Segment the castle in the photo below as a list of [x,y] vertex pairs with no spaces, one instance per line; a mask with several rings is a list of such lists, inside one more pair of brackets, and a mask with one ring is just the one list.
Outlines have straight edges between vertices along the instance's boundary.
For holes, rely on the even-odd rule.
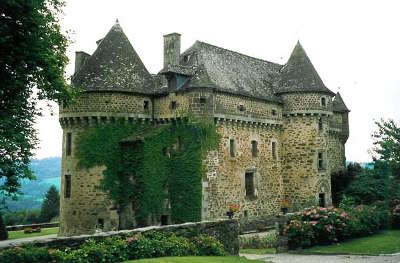
[[348,110],[339,93],[335,94],[325,86],[299,42],[284,66],[197,41],[182,54],[180,48],[180,35],[176,33],[164,35],[164,67],[157,75],[150,74],[117,22],[102,40],[97,41],[97,49],[92,55],[82,52],[76,52],[75,71],[72,80],[73,85],[82,89],[75,103],[68,106],[60,105],[59,121],[63,130],[60,235],[70,235],[94,232],[96,227],[108,230],[120,228],[118,214],[106,194],[98,189],[104,167],[96,167],[89,169],[79,169],[74,154],[78,132],[103,122],[110,122],[123,117],[126,121],[140,119],[159,125],[190,115],[199,116],[205,114],[212,117],[221,139],[217,150],[210,151],[204,161],[205,173],[202,185],[202,206],[201,216],[203,220],[225,217],[229,203],[240,204],[239,217],[254,217],[279,214],[283,200],[294,207],[311,203],[322,206],[331,205],[331,173],[345,167],[345,144],[349,135]]

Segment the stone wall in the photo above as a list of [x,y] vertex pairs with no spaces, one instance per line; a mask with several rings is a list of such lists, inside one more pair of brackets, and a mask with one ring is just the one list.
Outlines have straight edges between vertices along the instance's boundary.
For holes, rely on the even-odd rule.
[[[289,202],[292,207],[316,204],[318,199],[318,195],[322,189],[328,206],[331,202],[330,195],[330,172],[328,162],[328,152],[326,147],[328,135],[328,118],[315,115],[299,115],[295,116],[289,116],[284,119],[283,146],[283,159],[282,175],[285,192],[285,197]],[[318,169],[318,154],[320,151],[323,155],[324,159],[324,169]],[[321,117],[323,129],[319,130],[319,121]]]
[[[41,247],[45,246],[51,248],[79,248],[82,243],[91,238],[99,241],[111,236],[132,236],[139,233],[145,233],[150,231],[154,231],[168,233],[174,233],[178,236],[182,236],[190,238],[200,235],[206,235],[213,236],[222,243],[227,252],[233,255],[238,255],[239,251],[239,243],[238,239],[239,231],[239,225],[237,220],[219,220],[215,221],[208,221],[193,223],[187,223],[175,225],[161,226],[154,226],[143,228],[139,228],[131,230],[113,231],[100,233],[92,235],[84,235],[69,237],[64,237],[50,238],[33,241],[25,241],[24,244],[30,244]],[[9,247],[17,245],[22,245],[17,242],[14,244],[10,244]],[[4,249],[6,247],[0,247],[0,249]]]
[[[230,121],[217,122],[217,131],[221,136],[221,140],[217,151],[210,152],[208,157],[205,161],[206,175],[203,181],[203,218],[217,218],[226,217],[226,212],[230,203],[236,204],[240,204],[240,212],[235,215],[238,217],[253,217],[278,214],[280,210],[280,203],[282,194],[281,173],[281,131],[279,127],[273,126],[260,126]],[[246,196],[245,185],[245,172],[254,172],[255,196],[252,197]],[[252,156],[251,140],[257,141],[257,157]],[[230,157],[230,140],[234,139],[235,157]],[[276,142],[276,159],[272,158],[271,145],[272,141]]]
[[[109,92],[85,92],[80,94],[80,95],[74,103],[66,107],[62,106],[60,108],[60,117],[106,116],[119,116],[114,114],[117,113],[128,114],[129,116],[133,116],[147,118],[151,118],[152,102],[150,98],[146,96],[131,93]],[[148,105],[146,110],[144,106],[146,100]]]
[[[60,199],[60,226],[59,235],[68,236],[85,233],[94,233],[99,220],[104,220],[104,230],[118,229],[118,217],[116,210],[111,201],[104,192],[99,189],[100,181],[103,176],[103,171],[106,167],[95,167],[88,169],[83,169],[78,167],[78,161],[75,157],[75,149],[78,135],[82,128],[74,126],[72,127],[65,127],[63,131],[63,136],[61,178]],[[66,133],[71,133],[72,143],[72,149],[70,157],[66,155]],[[69,198],[65,197],[66,189],[66,175],[70,175],[71,179],[71,193]]]
[[[324,93],[291,93],[289,94],[284,94],[281,96],[283,101],[284,108],[284,112],[298,112],[314,110],[315,111],[321,111],[332,112],[332,97]],[[321,101],[321,97],[324,97],[326,102],[326,107],[322,106]]]

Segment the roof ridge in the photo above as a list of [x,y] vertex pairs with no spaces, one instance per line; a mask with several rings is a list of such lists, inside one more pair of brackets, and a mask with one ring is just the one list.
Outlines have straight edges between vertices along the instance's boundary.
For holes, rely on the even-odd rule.
[[282,66],[284,65],[280,64],[266,60],[259,58],[248,55],[232,50],[218,46],[201,41],[197,40],[195,41],[201,43],[199,44],[204,44],[212,47],[220,49],[233,53],[243,56],[253,59],[260,60],[258,61],[265,62],[271,64],[273,64],[278,66]]

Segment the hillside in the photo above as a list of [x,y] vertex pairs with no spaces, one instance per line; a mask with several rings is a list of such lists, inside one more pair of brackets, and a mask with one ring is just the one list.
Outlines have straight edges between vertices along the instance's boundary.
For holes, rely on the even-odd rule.
[[15,210],[32,209],[39,209],[41,206],[42,200],[46,192],[47,192],[51,185],[55,185],[59,191],[61,180],[60,176],[61,174],[61,157],[52,157],[38,160],[32,160],[30,167],[36,176],[36,180],[31,181],[27,180],[23,180],[21,183],[21,191],[23,194],[19,197],[18,201],[7,200],[6,203],[9,209],[15,211]]

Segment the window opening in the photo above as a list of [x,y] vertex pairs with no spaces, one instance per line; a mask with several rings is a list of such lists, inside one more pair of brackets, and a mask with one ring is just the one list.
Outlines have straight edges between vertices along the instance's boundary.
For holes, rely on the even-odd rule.
[[253,197],[255,196],[254,179],[254,172],[246,172],[245,175],[245,183],[246,197]]
[[252,142],[251,140],[252,151],[252,155],[253,157],[257,157],[257,150],[258,152],[257,145],[257,141],[253,140]]

